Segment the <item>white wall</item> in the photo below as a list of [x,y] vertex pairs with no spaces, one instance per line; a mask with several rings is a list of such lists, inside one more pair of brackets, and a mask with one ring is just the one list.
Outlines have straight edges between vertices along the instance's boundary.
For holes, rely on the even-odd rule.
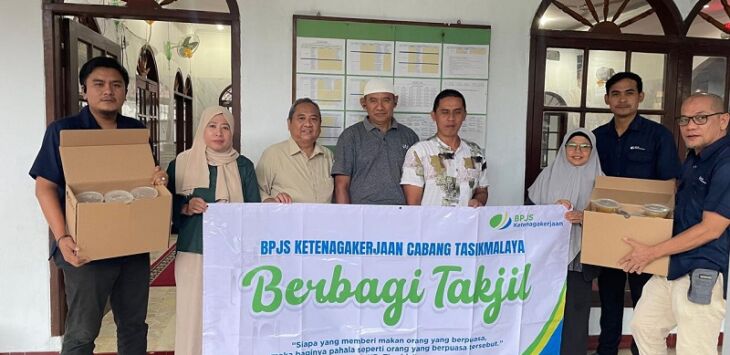
[[[58,341],[50,338],[49,268],[47,258],[47,227],[34,198],[34,184],[28,173],[45,131],[45,104],[41,13],[40,0],[15,0],[12,5],[13,11],[0,11],[0,33],[5,34],[2,42],[6,51],[0,58],[2,77],[0,81],[0,106],[3,110],[0,121],[5,128],[1,133],[0,146],[2,152],[0,175],[0,195],[4,197],[0,207],[3,231],[0,236],[0,351],[43,350],[55,347]],[[6,10],[11,6],[4,2],[3,6]],[[22,29],[22,35],[18,35],[18,29]]]
[[[490,204],[514,204],[520,202],[524,177],[525,137],[528,79],[529,28],[539,1],[462,0],[448,3],[436,0],[374,0],[362,2],[331,0],[270,1],[240,0],[242,25],[243,153],[257,160],[265,147],[286,137],[285,118],[291,97],[292,14],[301,14],[350,17],[438,22],[455,22],[460,18],[464,23],[490,25],[493,31],[490,69],[487,150],[492,188]],[[0,32],[5,35],[2,43],[7,53],[1,56],[0,105],[4,111],[0,118],[5,129],[0,132],[0,150],[5,152],[0,159],[4,167],[0,171],[0,192],[4,202],[0,206],[3,230],[0,234],[0,352],[58,350],[60,346],[58,339],[50,337],[49,275],[47,257],[47,227],[33,195],[33,181],[27,174],[39,147],[45,127],[45,103],[41,13],[41,0],[3,0],[0,15]],[[685,17],[696,0],[676,0]],[[158,60],[158,65],[165,66],[165,60]]]
[[226,87],[232,84],[231,61],[231,31],[218,31],[215,26],[198,26],[197,32],[201,43],[193,58],[190,71],[193,83],[194,99],[193,131],[195,131],[202,111],[207,107],[218,104],[218,100],[221,93]]

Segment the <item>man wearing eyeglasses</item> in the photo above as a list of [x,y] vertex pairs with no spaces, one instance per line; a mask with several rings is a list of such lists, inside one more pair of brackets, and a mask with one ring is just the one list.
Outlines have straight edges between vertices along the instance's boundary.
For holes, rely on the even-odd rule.
[[724,109],[723,99],[713,94],[695,94],[685,100],[681,109],[682,115],[677,120],[683,140],[690,150],[682,169],[677,192],[674,215],[673,238],[653,246],[644,245],[629,238],[624,239],[634,249],[619,261],[628,273],[641,273],[645,266],[657,258],[670,255],[669,271],[667,277],[653,276],[644,287],[643,296],[636,306],[634,317],[631,323],[632,331],[642,354],[655,354],[666,353],[666,337],[673,328],[677,328],[677,354],[717,354],[717,341],[724,317],[726,304],[724,291],[727,278],[730,246],[730,138],[726,133],[730,116]]
[[457,90],[447,89],[439,93],[435,99],[431,116],[437,127],[436,135],[412,146],[406,154],[401,181],[407,204],[413,205],[462,206],[479,207],[486,205],[488,194],[488,183],[486,173],[486,161],[481,149],[477,144],[461,138],[458,133],[467,115],[464,96]]
[[[638,108],[644,98],[642,78],[636,74],[629,72],[623,72],[613,75],[606,83],[606,92],[604,100],[614,115],[611,121],[593,130],[596,137],[596,146],[603,172],[608,176],[646,179],[665,180],[676,178],[679,174],[680,164],[672,133],[662,125],[638,115]],[[600,321],[601,331],[597,353],[601,355],[617,355],[622,331],[625,285],[628,278],[632,302],[635,306],[641,296],[643,286],[652,275],[626,274],[622,269],[602,268],[598,281],[601,304],[601,316]],[[638,354],[636,344],[632,342],[632,354]]]

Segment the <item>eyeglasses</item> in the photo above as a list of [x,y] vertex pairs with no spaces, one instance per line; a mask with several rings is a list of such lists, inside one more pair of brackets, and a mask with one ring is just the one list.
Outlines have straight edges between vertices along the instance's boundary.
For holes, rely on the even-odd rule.
[[698,125],[702,125],[706,124],[709,117],[711,116],[724,114],[724,112],[719,112],[715,113],[709,114],[704,114],[692,116],[681,116],[676,118],[675,120],[679,126],[685,126],[689,124],[690,120],[694,122],[694,123]]
[[584,150],[588,150],[592,149],[592,145],[585,143],[581,144],[573,143],[566,143],[565,145],[566,149],[574,151],[579,150],[583,151]]

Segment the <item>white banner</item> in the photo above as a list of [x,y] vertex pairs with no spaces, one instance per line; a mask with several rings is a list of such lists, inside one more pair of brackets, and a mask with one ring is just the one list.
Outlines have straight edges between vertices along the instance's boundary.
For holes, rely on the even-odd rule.
[[204,217],[204,354],[290,354],[295,355],[334,354],[558,354],[562,320],[570,224],[563,219],[564,208],[558,205],[538,206],[463,208],[345,205],[211,204]]

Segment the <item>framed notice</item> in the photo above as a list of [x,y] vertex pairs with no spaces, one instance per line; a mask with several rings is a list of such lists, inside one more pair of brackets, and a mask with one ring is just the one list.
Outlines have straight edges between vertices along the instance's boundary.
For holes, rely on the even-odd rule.
[[436,130],[429,115],[435,96],[442,90],[448,88],[459,90],[466,97],[468,117],[461,129],[461,134],[483,147],[486,143],[487,97],[491,27],[472,25],[449,25],[429,23],[304,16],[294,15],[293,98],[309,97],[331,116],[345,117],[341,120],[330,120],[326,135],[320,137],[320,143],[332,147],[343,129],[367,116],[359,103],[365,83],[372,78],[382,78],[392,81],[399,97],[398,105],[395,110],[395,118],[415,130],[421,139],[429,138]]

